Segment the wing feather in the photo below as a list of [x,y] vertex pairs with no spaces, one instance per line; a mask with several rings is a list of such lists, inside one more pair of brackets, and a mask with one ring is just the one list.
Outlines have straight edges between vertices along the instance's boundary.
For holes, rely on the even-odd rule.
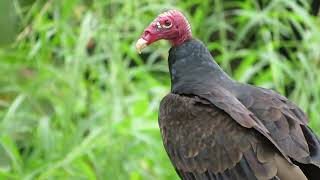
[[[168,94],[162,101],[160,107],[159,120],[159,124],[165,148],[176,170],[182,179],[232,179],[236,180],[245,179],[277,179],[278,167],[276,163],[276,157],[284,158],[279,155],[279,151],[262,135],[254,129],[247,128],[240,125],[229,115],[224,111],[209,103],[203,103],[204,100],[198,97],[188,97],[175,94]],[[286,166],[295,166],[284,160]]]
[[[310,163],[316,166],[320,167],[320,146],[319,141],[315,134],[314,135],[307,126],[307,117],[300,108],[286,98],[274,91],[262,88],[246,85],[245,86],[247,91],[237,91],[242,93],[238,99],[263,123],[270,133],[271,137],[290,158],[301,163],[306,164]],[[316,152],[318,153],[311,153]]]

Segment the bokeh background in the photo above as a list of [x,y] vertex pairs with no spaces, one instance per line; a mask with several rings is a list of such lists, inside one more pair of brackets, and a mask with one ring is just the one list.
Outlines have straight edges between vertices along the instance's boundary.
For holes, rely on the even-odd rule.
[[163,148],[157,122],[159,101],[170,91],[170,85],[167,64],[169,44],[161,41],[145,49],[142,55],[137,54],[134,47],[137,40],[145,27],[160,13],[168,9],[179,9],[183,11],[191,23],[194,36],[204,42],[225,71],[237,80],[273,89],[288,97],[302,108],[310,118],[310,125],[316,132],[320,133],[320,31],[319,2],[312,0],[191,0],[182,1],[148,0],[0,0],[0,179],[98,179],[103,180],[178,179]]

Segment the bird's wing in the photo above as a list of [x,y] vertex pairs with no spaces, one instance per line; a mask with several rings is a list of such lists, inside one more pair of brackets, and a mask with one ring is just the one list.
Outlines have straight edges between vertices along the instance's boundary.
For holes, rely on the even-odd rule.
[[222,87],[218,86],[213,86],[209,88],[203,87],[205,88],[190,88],[190,93],[198,96],[208,101],[215,106],[220,109],[227,113],[235,121],[240,125],[247,128],[251,128],[257,131],[267,139],[283,156],[285,158],[290,162],[291,161],[286,154],[274,140],[271,136],[269,131],[261,121],[249,110],[230,92]]
[[307,127],[307,118],[301,109],[287,99],[276,92],[266,89],[250,86],[247,87],[251,89],[251,93],[239,97],[239,99],[265,126],[271,134],[272,137],[288,156],[294,160],[303,163],[310,163],[320,167],[320,145],[318,139],[311,129]]
[[279,178],[294,179],[303,179],[305,178],[300,169],[289,163],[269,141],[264,136],[254,129],[241,126],[229,114],[209,102],[198,97],[188,97],[175,94],[168,94],[162,101],[160,107],[159,120],[159,124],[164,145],[167,152],[180,177],[184,179],[220,179],[224,180],[229,179],[237,180],[244,179],[275,179]]

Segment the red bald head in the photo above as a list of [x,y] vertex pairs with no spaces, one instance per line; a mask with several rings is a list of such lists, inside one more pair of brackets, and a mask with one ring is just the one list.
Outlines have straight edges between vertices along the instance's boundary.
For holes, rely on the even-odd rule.
[[151,44],[152,43],[161,39],[169,40],[173,46],[181,44],[185,41],[192,38],[191,28],[190,25],[185,17],[180,11],[176,10],[170,10],[161,14],[146,28],[138,41],[136,46],[137,46],[138,51],[139,51],[147,45]]

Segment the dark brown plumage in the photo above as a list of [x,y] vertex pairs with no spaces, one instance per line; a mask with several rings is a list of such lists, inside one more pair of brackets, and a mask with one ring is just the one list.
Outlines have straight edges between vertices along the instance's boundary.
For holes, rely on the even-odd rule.
[[[320,178],[320,147],[319,140],[313,132],[307,127],[307,117],[297,106],[281,95],[273,91],[234,81],[218,66],[207,49],[200,41],[192,39],[177,40],[179,37],[172,36],[175,42],[183,42],[178,44],[174,43],[169,52],[169,68],[171,80],[171,92],[160,102],[159,123],[164,146],[174,167],[182,179],[227,180],[262,179],[300,180],[307,179],[315,180]],[[147,39],[157,39],[157,32],[161,33],[161,25],[157,19],[150,26],[145,34]],[[174,25],[174,15],[181,15],[175,11],[166,14],[172,21],[172,27],[179,27]],[[148,41],[142,37],[137,44],[139,50]],[[162,21],[167,21],[166,16],[160,15]],[[166,33],[170,35],[170,29],[165,29]],[[179,17],[179,24],[183,18]],[[152,28],[160,28],[155,30]]]
[[159,123],[164,144],[168,154],[179,175],[184,179],[291,179],[318,179],[320,174],[319,169],[320,164],[319,143],[317,138],[307,126],[307,117],[299,108],[287,99],[274,91],[236,82],[226,75],[214,61],[204,45],[199,40],[190,40],[179,46],[172,47],[169,53],[169,66],[172,82],[172,92],[163,99],[160,106]]
[[[289,163],[277,150],[267,139],[253,129],[248,129],[241,126],[225,112],[213,105],[209,102],[196,96],[190,97],[173,94],[169,94],[161,101],[159,123],[163,140],[166,150],[180,177],[184,179],[260,179],[295,179],[300,180],[306,178],[299,168]],[[288,172],[286,169],[290,172],[287,176],[282,174],[281,171]]]

